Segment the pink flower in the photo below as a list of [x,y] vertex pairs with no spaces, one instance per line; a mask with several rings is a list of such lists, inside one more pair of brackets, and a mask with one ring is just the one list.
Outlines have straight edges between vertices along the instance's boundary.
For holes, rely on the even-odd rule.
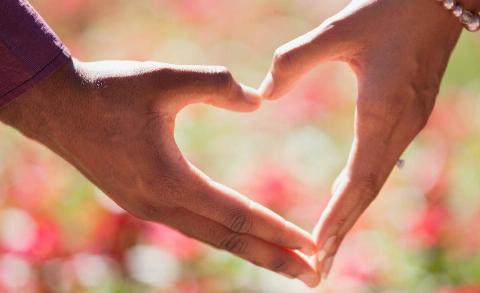
[[451,151],[444,145],[439,145],[434,148],[429,149],[422,153],[421,156],[423,164],[416,164],[412,171],[412,178],[415,182],[416,186],[420,187],[423,192],[426,196],[427,200],[435,202],[441,200],[446,196],[447,186],[449,182],[449,176],[450,176],[448,163],[449,158],[451,155]]
[[[21,256],[27,260],[30,261],[38,262],[57,255],[60,251],[61,243],[60,230],[57,224],[47,216],[41,215],[36,216],[27,215],[31,219],[26,218],[22,218],[17,215],[9,218],[15,222],[9,223],[3,223],[3,225],[17,225],[18,227],[17,231],[12,231],[11,228],[7,228],[7,231],[3,231],[2,239],[3,243],[2,251],[6,252],[10,252]],[[11,242],[16,239],[18,240],[13,243]],[[27,217],[26,212],[24,217]]]
[[284,170],[277,168],[269,168],[268,170],[264,170],[255,176],[256,180],[252,182],[252,194],[255,199],[264,205],[277,209],[286,209],[294,202],[294,196],[292,193],[292,185],[295,185],[293,178]]
[[377,269],[372,267],[371,263],[365,257],[362,259],[349,259],[342,268],[341,274],[347,277],[355,280],[362,283],[370,283],[374,281],[377,276]]
[[252,199],[280,213],[289,211],[293,207],[301,206],[304,201],[308,199],[308,193],[299,180],[286,168],[277,164],[273,163],[264,162],[262,167],[257,172],[252,172],[245,182],[243,190],[247,190]]
[[36,238],[34,244],[31,248],[28,253],[29,258],[39,261],[42,261],[48,258],[50,258],[60,253],[61,243],[60,230],[56,222],[46,217],[37,219],[37,229]]
[[446,230],[446,224],[450,219],[450,214],[447,208],[439,203],[435,205],[429,205],[422,209],[417,215],[413,222],[413,224],[410,233],[411,231],[412,238],[420,245],[424,247],[431,247],[437,245],[441,240],[443,235]]

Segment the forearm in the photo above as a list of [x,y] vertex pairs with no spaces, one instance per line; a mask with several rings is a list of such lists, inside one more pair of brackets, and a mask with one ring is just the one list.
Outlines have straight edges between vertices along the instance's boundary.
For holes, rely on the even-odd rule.
[[54,135],[55,128],[52,124],[53,116],[58,118],[68,112],[66,108],[74,106],[69,102],[75,87],[79,87],[80,82],[72,59],[63,65],[44,79],[38,82],[25,92],[15,97],[15,99],[0,109],[0,121],[15,128],[28,137],[49,145],[48,139]]

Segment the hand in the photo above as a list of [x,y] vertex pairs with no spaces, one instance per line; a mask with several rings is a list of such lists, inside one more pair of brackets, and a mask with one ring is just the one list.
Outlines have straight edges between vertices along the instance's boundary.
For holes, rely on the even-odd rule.
[[178,66],[149,62],[125,62],[117,61],[86,63],[74,61],[0,111],[0,119],[47,146],[72,164],[121,206],[134,215],[142,219],[168,224],[188,235],[221,249],[227,250],[255,264],[285,275],[302,279],[309,287],[318,284],[319,280],[314,268],[297,249],[314,254],[316,245],[310,235],[269,210],[244,196],[213,181],[187,161],[180,152],[174,140],[174,125],[176,114],[184,107],[193,103],[205,103],[236,111],[253,111],[260,106],[260,98],[255,91],[237,83],[226,69],[220,67]]
[[276,51],[270,72],[260,87],[261,94],[267,99],[276,99],[291,89],[304,74],[324,61],[335,60],[347,62],[355,72],[358,82],[358,95],[355,119],[353,145],[346,165],[333,187],[333,194],[314,231],[318,248],[318,271],[325,278],[332,266],[333,258],[346,234],[377,195],[405,149],[426,124],[431,113],[448,60],[460,34],[462,28],[458,21],[435,0],[410,1],[406,0],[358,0],[352,2],[343,10],[312,31],[280,47]]

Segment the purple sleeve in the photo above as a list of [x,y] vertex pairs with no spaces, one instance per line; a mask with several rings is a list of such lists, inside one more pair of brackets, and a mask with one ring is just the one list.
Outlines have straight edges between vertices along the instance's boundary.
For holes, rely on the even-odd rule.
[[26,0],[0,0],[0,107],[4,106],[16,97],[31,88],[38,82],[44,79],[54,72],[67,61],[70,59],[70,54],[59,39],[35,10]]

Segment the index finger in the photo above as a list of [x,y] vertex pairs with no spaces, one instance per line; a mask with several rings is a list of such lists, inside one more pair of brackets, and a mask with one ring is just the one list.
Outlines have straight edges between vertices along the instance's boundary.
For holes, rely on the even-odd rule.
[[[418,128],[414,130],[408,115],[400,114],[387,117],[383,109],[389,107],[389,102],[380,107],[378,101],[371,105],[362,101],[357,107],[355,122],[355,137],[346,167],[335,184],[332,197],[322,215],[315,229],[315,234],[319,251],[318,256],[323,275],[327,275],[339,246],[348,232],[371,203],[377,196],[402,153],[418,132]],[[395,103],[399,99],[390,99],[386,96],[381,99]]]
[[185,203],[187,208],[191,211],[221,224],[232,231],[243,234],[248,234],[264,240],[282,247],[301,250],[303,252],[310,255],[314,254],[316,250],[316,245],[311,235],[305,231],[269,209],[241,194],[225,186],[215,182],[208,178],[196,168],[192,170],[192,175],[202,179],[196,191],[196,197],[194,202]]
[[[328,275],[330,270],[335,256],[341,243],[347,234],[364,212],[377,196],[380,190],[393,167],[398,160],[398,156],[394,154],[383,157],[383,163],[378,165],[374,163],[378,154],[374,151],[361,151],[354,149],[351,163],[347,164],[347,168],[338,178],[333,191],[333,195],[328,204],[314,230],[314,234],[317,241],[317,246],[319,250],[317,256],[320,275],[325,279]],[[359,169],[357,168],[359,164],[364,164]]]
[[311,287],[318,285],[319,278],[312,263],[306,257],[301,254],[280,246],[265,241],[250,235],[237,233],[216,222],[191,212],[184,209],[176,209],[171,215],[165,223],[166,223],[178,229],[187,235],[220,249],[228,251],[254,264],[265,268],[290,278],[298,278]]
[[322,62],[328,60],[337,60],[341,58],[348,47],[348,38],[344,37],[345,33],[341,31],[333,20],[329,19],[313,30],[281,46],[275,51],[272,64],[269,72],[260,86],[259,91],[264,98],[271,99],[277,99],[291,89],[300,78]]

